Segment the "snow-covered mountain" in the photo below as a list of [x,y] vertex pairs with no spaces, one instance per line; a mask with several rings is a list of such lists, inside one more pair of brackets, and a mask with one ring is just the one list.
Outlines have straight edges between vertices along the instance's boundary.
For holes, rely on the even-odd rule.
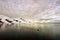
[[[0,21],[3,21],[5,23],[11,23],[8,21],[12,21],[14,23],[20,23],[18,22],[22,23],[25,23],[26,22],[25,19],[21,18],[11,18],[7,16],[1,15],[0,14],[0,19],[3,19]],[[6,21],[6,19],[7,19],[7,20]]]
[[7,16],[3,15],[0,15],[0,17],[1,21],[8,24],[15,23],[44,23],[53,22],[51,23],[56,22],[60,22],[59,17],[55,18],[47,19],[49,18],[37,20],[25,19],[21,17],[19,18],[11,18]]

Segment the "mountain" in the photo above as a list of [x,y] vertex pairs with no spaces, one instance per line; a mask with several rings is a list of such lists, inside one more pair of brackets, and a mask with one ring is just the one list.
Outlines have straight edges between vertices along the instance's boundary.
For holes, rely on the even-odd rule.
[[[0,19],[3,19],[0,21],[3,21],[5,23],[9,23],[12,21],[14,23],[20,23],[18,22],[22,23],[26,23],[26,20],[22,18],[11,18],[7,16],[3,15],[0,15]],[[9,22],[9,21],[10,21],[10,22]]]

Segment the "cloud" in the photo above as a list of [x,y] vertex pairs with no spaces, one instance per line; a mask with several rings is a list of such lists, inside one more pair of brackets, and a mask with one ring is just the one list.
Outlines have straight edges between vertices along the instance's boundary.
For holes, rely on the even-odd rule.
[[[45,12],[47,10],[48,13],[48,10],[53,9],[55,9],[56,6],[60,4],[60,2],[55,2],[58,0],[52,1],[54,0],[0,0],[0,14],[1,14],[11,17],[18,17],[29,18],[27,19],[31,18],[29,19],[34,19],[38,17],[38,18],[41,16],[45,17],[44,14],[48,15],[47,14],[42,12]],[[36,15],[37,15],[37,16],[36,17]],[[38,15],[39,15],[40,16],[38,16]]]

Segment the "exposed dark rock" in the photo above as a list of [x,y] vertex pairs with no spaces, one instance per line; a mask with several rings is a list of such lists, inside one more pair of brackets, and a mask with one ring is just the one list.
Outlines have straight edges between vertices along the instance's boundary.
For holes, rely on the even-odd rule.
[[7,19],[5,19],[7,22],[11,23],[14,22]]

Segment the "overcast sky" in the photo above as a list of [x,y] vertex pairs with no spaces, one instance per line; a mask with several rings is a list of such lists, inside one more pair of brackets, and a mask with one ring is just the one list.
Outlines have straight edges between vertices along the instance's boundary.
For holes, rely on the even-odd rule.
[[60,7],[60,1],[58,0],[0,0],[0,14],[8,16],[13,18],[16,17],[20,17],[28,19],[34,19],[38,18],[38,19],[42,18],[51,17],[56,17],[56,16],[58,12],[58,16],[60,14],[59,10],[60,12],[59,8],[60,9],[59,5]]

